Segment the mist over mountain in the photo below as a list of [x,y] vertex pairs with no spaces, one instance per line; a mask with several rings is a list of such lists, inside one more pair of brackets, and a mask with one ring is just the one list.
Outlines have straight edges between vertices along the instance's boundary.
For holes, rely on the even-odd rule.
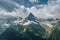
[[59,39],[60,36],[59,37],[60,34],[60,0],[0,0],[0,40],[25,40],[23,39],[28,40],[60,40],[60,37]]

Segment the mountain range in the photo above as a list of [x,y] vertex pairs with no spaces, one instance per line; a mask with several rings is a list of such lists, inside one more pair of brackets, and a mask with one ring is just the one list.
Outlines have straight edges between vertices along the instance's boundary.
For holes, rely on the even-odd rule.
[[[11,19],[9,19],[8,18],[6,20],[8,19],[8,23],[7,22],[4,22],[2,23],[5,26],[1,29],[2,30],[2,32],[0,31],[0,34],[1,36],[0,36],[0,40],[24,40],[25,39],[25,40],[53,40],[54,39],[54,40],[56,39],[56,40],[58,39],[58,40],[60,40],[59,37],[57,39],[58,33],[60,35],[59,33],[60,33],[60,31],[59,31],[60,29],[59,29],[60,27],[59,27],[60,25],[57,24],[60,24],[59,22],[59,19],[58,20],[55,20],[56,19],[52,20],[52,19],[44,19],[42,20],[42,19],[39,19],[35,17],[31,12],[26,18],[23,19],[20,19],[20,18],[11,18]],[[57,29],[58,31],[57,33],[55,33]],[[51,38],[54,37],[53,39]],[[4,31],[3,29],[5,29]],[[57,35],[55,35],[55,34],[57,34]],[[56,36],[56,38],[54,36]],[[3,28],[6,27],[6,28]],[[12,20],[14,20],[12,21]],[[9,21],[11,21],[9,22]],[[2,25],[1,26],[2,27]],[[7,25],[9,25],[7,26]],[[4,19],[3,19],[4,20]],[[11,23],[10,22],[11,22]],[[58,26],[58,27],[57,27]],[[54,34],[54,35],[53,34]],[[11,37],[12,37],[12,38]]]

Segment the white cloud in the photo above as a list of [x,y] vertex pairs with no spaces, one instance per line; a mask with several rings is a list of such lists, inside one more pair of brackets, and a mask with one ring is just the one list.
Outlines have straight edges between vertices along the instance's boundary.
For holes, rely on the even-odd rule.
[[31,2],[38,2],[38,0],[28,0]]
[[[14,4],[19,8],[14,10],[16,11],[13,10],[12,12],[9,12],[4,9],[0,9],[0,14],[7,15],[16,16],[17,18],[17,16],[25,18],[30,12],[34,14],[36,17],[40,18],[44,18],[57,17],[59,18],[60,16],[60,0],[49,0],[48,3],[48,5],[43,5],[43,4],[35,6],[30,7],[32,8],[27,8],[22,5],[20,5],[16,3]],[[31,0],[29,1],[34,1],[35,2],[39,0]],[[38,9],[37,10],[37,8],[38,8]]]
[[[60,16],[60,0],[49,0],[48,3],[48,5],[40,5],[34,6],[30,8],[27,8],[28,12],[31,12],[32,13],[39,18],[46,18],[55,17],[59,18]],[[36,8],[37,6],[38,8],[39,9]]]
[[35,7],[30,7],[32,8],[27,8],[28,12],[30,12],[34,14],[37,18],[49,18],[55,16],[51,14],[50,14],[46,8],[38,9]]
[[28,14],[28,11],[23,7],[25,6],[19,6],[19,7],[11,12],[9,12],[2,8],[0,8],[0,15],[7,15],[12,16],[25,18]]

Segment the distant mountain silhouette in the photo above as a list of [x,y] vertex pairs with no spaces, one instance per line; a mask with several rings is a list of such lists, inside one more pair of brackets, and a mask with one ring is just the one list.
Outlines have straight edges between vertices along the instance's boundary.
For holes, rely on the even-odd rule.
[[36,18],[31,12],[26,19],[32,21],[30,20],[35,21],[36,19]]

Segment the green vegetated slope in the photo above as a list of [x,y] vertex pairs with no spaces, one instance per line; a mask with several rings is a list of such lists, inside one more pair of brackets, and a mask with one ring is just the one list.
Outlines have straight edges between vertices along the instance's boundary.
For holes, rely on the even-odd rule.
[[0,37],[0,40],[60,40],[60,30],[59,27],[60,29],[59,25],[57,28],[57,25],[54,29],[54,26],[51,30],[51,33],[49,34],[47,33],[46,35],[46,31],[45,28],[41,27],[43,26],[39,24],[33,24],[33,23],[29,25],[24,25],[26,26],[18,24],[17,25],[13,25],[13,24],[8,28],[5,30],[6,31],[2,33]]
[[57,25],[56,27],[50,35],[51,36],[47,39],[50,40],[60,40],[60,25]]

